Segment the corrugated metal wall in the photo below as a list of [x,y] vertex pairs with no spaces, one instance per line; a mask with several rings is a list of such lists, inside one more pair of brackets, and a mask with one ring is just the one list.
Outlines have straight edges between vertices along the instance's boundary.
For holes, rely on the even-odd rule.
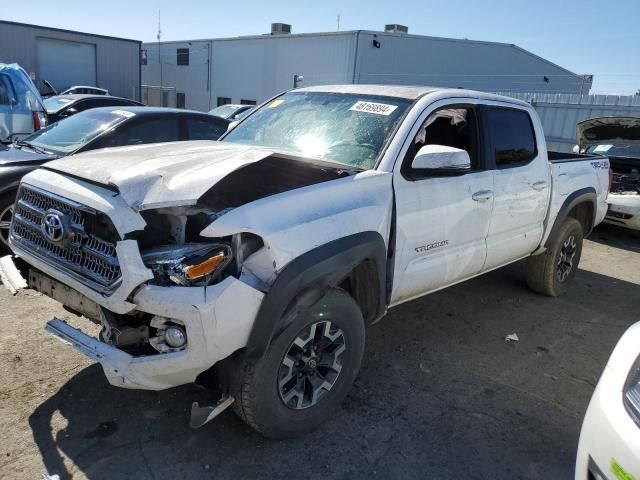
[[[233,103],[239,103],[243,100],[251,100],[259,103],[278,93],[293,88],[293,75],[304,75],[303,85],[312,85],[352,83],[354,62],[355,36],[349,32],[312,35],[287,35],[173,42],[143,44],[147,54],[147,64],[142,67],[142,84],[171,86],[185,94],[187,108],[205,111],[217,106],[217,97],[230,98]],[[177,65],[177,48],[189,48],[189,65]]]
[[42,79],[38,71],[38,65],[37,42],[38,38],[47,38],[95,45],[96,57],[96,72],[97,86],[108,89],[112,95],[130,98],[133,96],[138,97],[140,84],[140,63],[139,59],[140,41],[121,39],[67,31],[37,26],[0,21],[0,63],[19,63],[27,72],[35,74],[36,84],[40,88]]
[[[186,94],[186,108],[205,110],[217,106],[217,97],[230,98],[234,104],[244,100],[254,100],[259,103],[273,95],[293,87],[293,75],[304,75],[302,86],[334,84],[369,83],[460,87],[491,91],[589,92],[591,80],[571,72],[514,45],[367,31],[346,31],[314,34],[258,36],[162,43],[159,51],[158,43],[143,44],[149,62],[142,68],[143,84],[171,86]],[[189,66],[177,65],[177,48],[189,48]]]
[[213,41],[213,87],[214,97],[231,97],[235,103],[242,99],[260,102],[278,93],[293,88],[294,75],[304,75],[302,86],[352,83],[353,75],[355,44],[355,36],[348,33],[325,34],[297,36],[283,35],[264,38],[221,40]]
[[576,143],[576,125],[581,121],[591,118],[607,116],[621,116],[640,117],[640,96],[600,95],[541,94],[537,93],[507,92],[501,92],[505,95],[529,102],[534,106],[542,121],[549,149],[564,152],[570,152]]
[[423,85],[462,88],[486,91],[503,91],[588,93],[591,86],[591,80],[567,70],[514,45],[501,43],[463,40],[391,33],[359,32],[358,55],[356,83]]

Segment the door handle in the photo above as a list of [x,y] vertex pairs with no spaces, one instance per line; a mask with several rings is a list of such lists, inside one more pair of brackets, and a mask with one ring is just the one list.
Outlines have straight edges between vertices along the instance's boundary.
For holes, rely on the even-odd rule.
[[547,186],[547,182],[545,181],[540,181],[533,183],[531,186],[534,190],[539,191],[540,191],[544,190]]
[[476,192],[471,196],[473,200],[478,202],[483,203],[487,201],[492,198],[493,194],[494,193],[490,190],[484,190]]

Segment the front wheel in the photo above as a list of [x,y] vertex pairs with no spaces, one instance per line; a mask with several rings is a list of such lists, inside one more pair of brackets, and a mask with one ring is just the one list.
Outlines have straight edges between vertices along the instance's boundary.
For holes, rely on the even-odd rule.
[[0,257],[11,253],[8,242],[11,221],[13,216],[15,196],[15,192],[13,192],[0,196]]
[[357,304],[349,294],[339,289],[329,289],[320,300],[310,307],[290,310],[283,319],[284,329],[272,342],[266,353],[255,363],[246,367],[242,373],[241,384],[233,391],[235,399],[234,409],[243,420],[266,437],[273,438],[287,438],[296,436],[315,428],[330,418],[347,395],[359,370],[364,350],[365,331],[363,317]]
[[545,295],[555,297],[563,294],[568,290],[569,285],[577,270],[581,255],[583,240],[583,232],[581,224],[574,218],[568,217],[564,221],[557,233],[551,242],[548,249],[542,254],[527,258],[527,283],[532,290]]

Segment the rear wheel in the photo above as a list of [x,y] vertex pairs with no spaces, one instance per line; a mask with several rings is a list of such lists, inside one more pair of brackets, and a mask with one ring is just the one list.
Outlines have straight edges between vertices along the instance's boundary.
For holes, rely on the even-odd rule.
[[286,327],[272,342],[266,353],[256,363],[246,366],[234,393],[235,400],[234,409],[243,420],[262,434],[271,438],[284,438],[297,436],[316,427],[331,418],[348,393],[359,370],[364,348],[365,331],[363,318],[358,306],[351,296],[341,289],[329,289],[317,303],[310,307],[302,309],[292,309],[283,320]]
[[15,198],[15,191],[1,196],[0,197],[0,256],[6,255],[11,253],[8,244],[10,226],[13,215]]
[[542,294],[554,297],[564,294],[568,290],[569,285],[577,270],[581,255],[583,240],[583,232],[581,224],[574,218],[568,217],[564,221],[548,248],[543,254],[527,258],[527,283],[532,290]]

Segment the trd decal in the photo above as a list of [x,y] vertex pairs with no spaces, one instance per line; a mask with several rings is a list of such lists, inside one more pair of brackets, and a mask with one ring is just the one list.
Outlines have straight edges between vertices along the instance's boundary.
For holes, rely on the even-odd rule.
[[599,161],[594,161],[590,162],[592,167],[595,169],[609,169],[609,162],[606,160],[603,160]]
[[444,247],[448,245],[449,241],[448,240],[445,240],[441,241],[417,247],[414,250],[418,253],[423,253],[432,250],[432,249]]

